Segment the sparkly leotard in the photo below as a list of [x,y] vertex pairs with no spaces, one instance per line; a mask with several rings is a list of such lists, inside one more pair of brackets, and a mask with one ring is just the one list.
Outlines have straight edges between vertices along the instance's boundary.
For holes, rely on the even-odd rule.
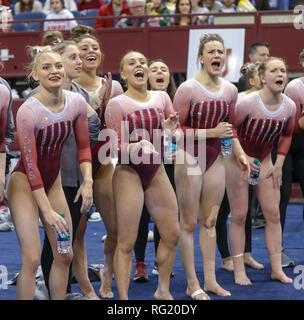
[[240,99],[235,108],[233,124],[237,131],[240,142],[244,150],[249,156],[257,158],[261,161],[271,152],[275,138],[280,135],[277,154],[286,155],[289,149],[294,126],[294,124],[296,109],[294,102],[284,94],[283,96],[283,100],[279,108],[274,111],[269,111],[264,104],[258,92],[253,92]]
[[[218,92],[214,93],[209,91],[200,83],[194,79],[190,79],[181,84],[176,92],[173,104],[175,111],[179,112],[180,125],[184,132],[185,133],[189,134],[189,131],[194,133],[194,129],[206,129],[215,128],[220,122],[227,121],[228,123],[230,109],[233,108],[237,100],[237,88],[226,80],[222,79],[222,87]],[[198,164],[205,163],[206,165],[206,171],[207,171],[219,155],[221,147],[219,138],[206,139],[206,164],[202,159],[198,159]],[[198,156],[198,142],[194,140],[194,146],[192,155],[196,157]],[[184,136],[184,149],[191,153],[191,150],[187,148],[186,134]]]
[[[156,147],[157,136],[153,130],[157,129],[161,129],[161,113],[167,119],[170,114],[174,114],[171,100],[167,93],[162,91],[149,91],[151,95],[149,102],[139,102],[123,94],[110,100],[107,106],[105,116],[107,127],[116,131],[118,139],[117,144],[114,148],[118,155],[118,164],[126,164],[133,168],[138,174],[141,180],[144,190],[148,187],[161,163],[163,154],[163,142],[160,138],[160,146]],[[159,154],[155,159],[150,155],[148,160],[140,163],[133,163],[128,152],[128,147],[129,143],[137,142],[143,139],[144,135],[143,131],[137,131],[143,129],[148,133],[150,140],[154,145]],[[128,159],[127,163],[124,162],[124,159]],[[130,141],[126,138],[130,135]]]
[[65,98],[65,105],[62,111],[58,113],[53,113],[47,108],[35,97],[31,97],[22,104],[17,113],[16,124],[17,122],[17,136],[21,153],[21,158],[15,167],[14,172],[21,172],[27,175],[32,190],[36,190],[44,187],[47,194],[59,174],[61,154],[64,142],[69,136],[73,128],[77,145],[79,163],[86,162],[91,162],[91,154],[89,140],[87,113],[87,107],[84,98],[79,94],[64,90]]

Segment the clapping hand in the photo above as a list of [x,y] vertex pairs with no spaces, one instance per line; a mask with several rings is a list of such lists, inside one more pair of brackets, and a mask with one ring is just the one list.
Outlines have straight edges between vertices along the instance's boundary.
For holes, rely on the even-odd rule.
[[179,115],[176,111],[174,114],[170,114],[169,118],[165,119],[163,114],[160,115],[162,129],[169,135],[172,135],[177,128],[178,126],[179,119]]
[[102,86],[100,90],[99,91],[99,97],[102,104],[103,101],[106,106],[111,97],[112,87],[112,77],[110,72],[109,72],[101,79],[102,83]]

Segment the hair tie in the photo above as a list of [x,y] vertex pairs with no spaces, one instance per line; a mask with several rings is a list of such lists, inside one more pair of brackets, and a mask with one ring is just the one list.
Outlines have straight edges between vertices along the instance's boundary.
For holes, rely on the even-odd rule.
[[56,39],[50,42],[49,45],[53,47],[54,46],[62,42],[60,38]]
[[37,54],[42,52],[42,50],[39,46],[38,48],[34,48],[33,51],[34,54]]

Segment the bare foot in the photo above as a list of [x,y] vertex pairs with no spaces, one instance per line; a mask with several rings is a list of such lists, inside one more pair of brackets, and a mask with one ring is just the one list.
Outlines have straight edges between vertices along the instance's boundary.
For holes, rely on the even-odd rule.
[[186,293],[186,295],[190,297],[194,300],[211,300],[211,299],[201,288],[197,290],[194,290],[191,294],[189,288],[187,288]]
[[96,294],[95,292],[91,292],[83,295],[90,300],[101,300]]
[[227,257],[227,258],[222,259],[221,268],[226,270],[230,272],[232,272],[234,270],[233,265],[233,261],[231,257]]
[[250,280],[247,276],[245,272],[241,271],[242,272],[235,272],[234,275],[235,279],[235,283],[241,285],[250,285],[252,284]]
[[109,299],[114,297],[114,295],[111,289],[112,279],[112,274],[110,277],[106,277],[105,273],[103,269],[100,269],[100,272],[101,286],[99,290],[100,295],[102,298],[106,298]]
[[209,283],[205,282],[204,289],[207,292],[211,292],[219,296],[231,296],[231,293],[228,291],[224,289],[215,281],[216,282],[211,282]]
[[264,265],[259,263],[254,259],[250,253],[245,253],[244,258],[244,264],[252,268],[257,269],[264,269]]
[[271,275],[271,279],[273,280],[277,280],[285,284],[289,284],[293,282],[293,280],[291,278],[287,277],[285,273],[283,271],[281,272],[280,272],[276,274],[272,273]]
[[161,291],[158,287],[156,291],[154,294],[154,298],[157,300],[174,300],[172,296],[169,291],[165,291],[161,292]]

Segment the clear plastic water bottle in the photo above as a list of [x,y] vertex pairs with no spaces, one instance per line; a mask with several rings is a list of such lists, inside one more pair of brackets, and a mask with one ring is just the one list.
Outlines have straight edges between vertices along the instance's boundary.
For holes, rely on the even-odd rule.
[[176,148],[176,144],[172,143],[172,138],[171,140],[165,131],[164,136],[164,163],[168,164],[172,164],[173,163],[172,159],[173,155],[176,151],[177,147]]
[[[70,252],[71,250],[70,236],[70,232],[68,230],[68,235],[63,234],[62,236],[62,238],[58,232],[57,233],[57,249],[58,253],[62,254],[66,254]],[[64,213],[59,213],[59,214],[62,218],[66,218],[65,217]]]
[[256,173],[251,173],[248,179],[248,183],[251,185],[255,185],[258,184],[259,174],[260,176],[260,169],[261,167],[259,159],[255,158],[254,160],[254,164],[258,165],[259,169],[259,171]]
[[[230,156],[232,153],[232,142],[231,138],[222,138],[221,141],[221,152],[223,156]],[[225,123],[223,124],[228,124],[226,123]]]
[[231,138],[225,138],[221,139],[221,152],[223,156],[230,156],[232,153],[232,143]]

